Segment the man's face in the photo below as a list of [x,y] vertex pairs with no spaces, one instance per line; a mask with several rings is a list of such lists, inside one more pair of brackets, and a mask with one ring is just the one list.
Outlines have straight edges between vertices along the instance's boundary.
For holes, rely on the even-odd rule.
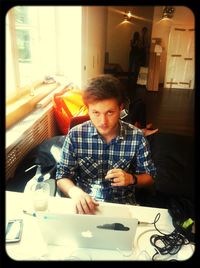
[[117,135],[118,131],[118,121],[120,117],[120,114],[123,108],[123,105],[120,106],[115,98],[111,98],[111,99],[102,100],[91,103],[88,106],[88,110],[90,118],[99,133],[104,137],[108,137]]

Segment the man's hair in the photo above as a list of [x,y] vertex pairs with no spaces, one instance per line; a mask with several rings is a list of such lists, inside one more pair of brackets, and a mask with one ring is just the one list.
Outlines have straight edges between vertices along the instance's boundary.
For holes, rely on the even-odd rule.
[[86,106],[88,106],[88,104],[97,101],[99,101],[114,98],[116,99],[119,105],[123,104],[125,101],[125,93],[123,89],[122,85],[119,79],[111,75],[107,74],[102,74],[88,80],[88,81],[82,92],[83,101]]

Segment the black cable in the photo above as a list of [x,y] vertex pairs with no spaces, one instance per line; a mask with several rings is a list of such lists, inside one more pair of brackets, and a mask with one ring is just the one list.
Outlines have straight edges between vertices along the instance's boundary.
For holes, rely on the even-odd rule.
[[162,232],[157,228],[156,223],[159,219],[160,217],[160,213],[158,213],[155,218],[153,223],[155,228],[161,235],[157,234],[152,235],[150,238],[150,243],[154,246],[157,251],[153,256],[152,259],[153,261],[157,254],[166,255],[166,254],[173,255],[177,254],[183,245],[186,245],[190,243],[190,241],[181,233],[179,228],[175,228],[175,229],[172,233],[168,234],[166,234]]

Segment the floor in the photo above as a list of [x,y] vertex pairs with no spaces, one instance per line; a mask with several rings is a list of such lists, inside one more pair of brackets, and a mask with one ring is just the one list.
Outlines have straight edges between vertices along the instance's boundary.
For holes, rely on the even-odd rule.
[[[143,98],[146,104],[147,118],[147,122],[152,122],[154,127],[159,129],[160,132],[171,133],[179,134],[189,136],[194,136],[195,128],[194,129],[195,117],[195,90],[189,89],[174,89],[164,88],[160,87],[158,91],[147,91],[146,86],[136,85],[134,94],[139,97]],[[129,84],[124,80],[124,85],[129,87],[129,91],[135,89]]]
[[194,136],[194,123],[195,116],[194,112],[195,102],[195,90],[187,89],[176,89],[160,88],[158,92],[146,91],[147,119],[150,122],[162,132],[167,132],[185,135]]

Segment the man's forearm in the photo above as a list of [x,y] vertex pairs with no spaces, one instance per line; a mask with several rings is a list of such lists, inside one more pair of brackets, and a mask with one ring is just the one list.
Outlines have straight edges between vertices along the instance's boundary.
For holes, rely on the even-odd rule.
[[69,197],[71,197],[70,194],[70,189],[72,189],[72,187],[76,187],[72,180],[71,180],[67,178],[63,178],[58,180],[57,181],[57,185],[61,192],[65,195]]
[[135,175],[137,178],[137,187],[143,187],[152,185],[154,182],[154,181],[151,175],[144,173],[146,174],[135,174]]
[[96,208],[99,204],[94,200],[85,192],[80,188],[74,184],[71,180],[67,178],[65,178],[57,180],[57,185],[60,190],[67,196],[74,200],[76,207],[76,211],[77,213],[86,214],[95,214]]

